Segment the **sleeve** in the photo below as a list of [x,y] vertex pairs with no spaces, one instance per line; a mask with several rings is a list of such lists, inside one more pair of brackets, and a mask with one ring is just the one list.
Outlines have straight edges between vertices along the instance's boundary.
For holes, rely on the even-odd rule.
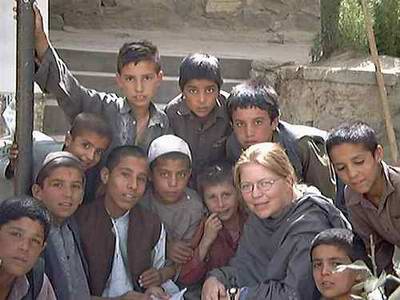
[[160,237],[158,241],[153,250],[153,267],[157,269],[158,269],[162,268],[165,264],[166,258],[166,232],[163,224],[161,222],[161,230]]
[[41,291],[40,292],[36,299],[39,300],[57,300],[55,293],[51,284],[45,273],[44,275],[44,279]]
[[198,227],[196,232],[192,240],[192,247],[195,249],[193,257],[190,261],[183,265],[179,276],[179,280],[182,284],[186,285],[190,285],[200,281],[203,277],[204,278],[208,270],[208,266],[206,261],[200,260],[199,253],[199,249],[198,247],[203,236],[204,230],[204,222],[201,222]]
[[40,88],[44,91],[52,93],[56,98],[60,107],[72,122],[76,115],[82,112],[91,112],[98,113],[102,111],[104,105],[112,105],[117,97],[110,94],[101,93],[94,90],[90,90],[82,86],[72,74],[66,65],[58,56],[55,50],[50,46],[47,50],[41,63],[34,77],[35,81],[39,84]]
[[309,137],[305,137],[299,140],[298,144],[301,156],[304,178],[305,183],[313,185],[319,189],[323,195],[334,200],[336,197],[336,186],[335,173],[332,165],[326,152],[324,143],[318,143]]
[[349,214],[351,222],[355,231],[363,241],[366,247],[369,254],[371,253],[370,235],[372,235],[374,240],[375,248],[375,260],[377,265],[378,273],[380,273],[383,269],[390,272],[392,267],[392,259],[394,251],[394,246],[383,239],[369,224],[369,220],[364,217],[366,215],[359,209],[355,209],[352,206],[349,210]]

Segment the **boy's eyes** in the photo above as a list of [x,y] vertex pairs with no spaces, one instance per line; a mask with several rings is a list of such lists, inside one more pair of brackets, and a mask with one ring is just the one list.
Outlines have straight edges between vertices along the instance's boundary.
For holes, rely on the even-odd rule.
[[256,119],[254,122],[255,125],[262,125],[264,122],[264,120],[262,119]]
[[137,179],[138,181],[146,183],[147,181],[147,177],[139,176]]
[[210,87],[206,89],[206,93],[210,93],[210,94],[215,92],[216,90],[216,88],[214,87]]
[[188,91],[188,93],[193,94],[193,95],[198,93],[198,90],[193,88],[189,88]]
[[244,126],[244,122],[243,122],[238,121],[234,123],[234,126],[238,128],[242,128]]

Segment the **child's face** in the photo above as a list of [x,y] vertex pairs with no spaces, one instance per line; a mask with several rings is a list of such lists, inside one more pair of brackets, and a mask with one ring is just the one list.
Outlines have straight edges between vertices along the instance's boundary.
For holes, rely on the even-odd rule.
[[83,131],[73,137],[68,133],[65,140],[65,150],[73,154],[80,160],[85,171],[93,167],[98,164],[101,159],[103,154],[107,149],[110,143],[109,139],[94,132],[88,131]]
[[238,108],[232,112],[232,124],[234,132],[241,146],[245,149],[252,145],[259,143],[266,142],[271,142],[274,130],[275,130],[278,123],[277,117],[273,122],[269,117],[268,112],[257,107],[252,107],[250,108]]
[[146,187],[148,172],[148,164],[147,159],[131,156],[127,156],[121,158],[118,164],[113,168],[111,172],[106,168],[101,169],[101,177],[102,181],[105,185],[106,194],[105,199],[105,205],[111,216],[116,217],[121,216],[128,211],[133,208],[143,195]]
[[218,96],[219,92],[218,85],[213,81],[205,79],[192,79],[186,83],[182,92],[186,103],[189,109],[197,116],[201,118],[207,117],[214,108],[216,104],[216,100]]
[[383,157],[383,152],[380,146],[372,153],[361,144],[354,144],[344,143],[333,147],[330,152],[331,160],[338,175],[346,185],[350,186],[355,191],[362,194],[367,193],[372,189],[381,175],[381,171],[380,162]]
[[189,168],[187,160],[179,159],[170,159],[158,158],[155,162],[152,172],[151,178],[154,190],[155,193],[160,200],[166,203],[174,203],[180,200],[184,193],[188,183],[190,177],[191,171]]
[[0,227],[0,260],[2,261],[0,267],[0,274],[3,269],[7,273],[14,276],[20,276],[25,274],[32,268],[45,246],[44,239],[44,229],[42,224],[27,217],[23,217],[17,220],[10,221]]
[[335,268],[340,265],[347,264],[351,264],[351,261],[343,249],[333,245],[319,245],[312,250],[312,263],[314,280],[318,289],[326,299],[351,299],[350,294],[352,286],[356,283],[357,277],[357,272],[350,270],[346,270],[342,272],[334,272]]
[[238,213],[238,208],[239,202],[238,195],[235,188],[230,182],[225,182],[220,184],[204,186],[203,190],[203,194],[204,200],[207,206],[210,213],[216,213],[221,221],[225,221],[229,220]]
[[141,61],[136,64],[133,62],[126,65],[122,68],[119,74],[118,73],[116,79],[119,87],[125,95],[130,106],[137,109],[139,108],[143,108],[147,109],[157,92],[162,79],[162,71],[157,72],[157,67],[154,62],[145,60],[147,61]]
[[47,178],[45,178],[42,185],[34,184],[32,188],[32,192],[34,197],[42,201],[54,218],[56,222],[60,224],[74,213],[82,202],[83,201],[84,187],[84,183],[81,171],[72,167],[56,167]]

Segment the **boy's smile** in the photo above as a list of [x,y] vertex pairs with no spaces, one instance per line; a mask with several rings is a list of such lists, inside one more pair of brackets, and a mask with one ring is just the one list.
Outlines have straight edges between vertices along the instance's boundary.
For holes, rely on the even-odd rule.
[[379,145],[373,154],[361,144],[353,144],[346,143],[333,146],[330,152],[330,156],[335,169],[338,175],[346,185],[350,186],[355,191],[362,194],[369,194],[379,189],[380,183],[379,185],[381,174],[381,166],[380,162],[383,157],[383,151]]
[[116,80],[118,85],[132,108],[148,108],[157,91],[162,79],[162,71],[156,72],[157,68],[156,63],[149,61],[141,61],[137,63],[132,62],[124,66],[121,70],[120,74],[117,74]]

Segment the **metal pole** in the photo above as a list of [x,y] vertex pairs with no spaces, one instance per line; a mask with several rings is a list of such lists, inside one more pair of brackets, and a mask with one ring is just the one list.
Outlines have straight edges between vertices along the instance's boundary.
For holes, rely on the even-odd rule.
[[33,119],[33,96],[34,54],[34,31],[33,0],[17,0],[17,54],[16,107],[16,132],[15,137],[19,152],[16,170],[15,195],[27,194],[30,188],[32,176],[32,141]]

